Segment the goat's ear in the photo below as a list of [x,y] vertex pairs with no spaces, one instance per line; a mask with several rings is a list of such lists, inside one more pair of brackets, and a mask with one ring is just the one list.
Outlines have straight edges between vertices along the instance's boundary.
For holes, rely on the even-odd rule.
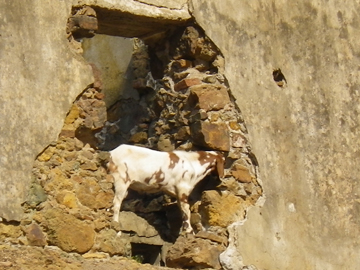
[[217,172],[220,178],[224,176],[224,159],[222,154],[220,153],[218,153],[216,157],[216,166]]

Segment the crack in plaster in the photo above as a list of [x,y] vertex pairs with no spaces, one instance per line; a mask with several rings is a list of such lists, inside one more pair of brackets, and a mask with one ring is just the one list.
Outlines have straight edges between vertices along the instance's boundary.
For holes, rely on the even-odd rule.
[[189,9],[185,7],[187,7],[190,5],[187,3],[183,4],[180,8],[173,8],[163,5],[158,5],[149,3],[144,1],[138,0],[133,0],[138,3],[143,4],[154,7],[168,10],[174,10],[178,11],[187,10]]

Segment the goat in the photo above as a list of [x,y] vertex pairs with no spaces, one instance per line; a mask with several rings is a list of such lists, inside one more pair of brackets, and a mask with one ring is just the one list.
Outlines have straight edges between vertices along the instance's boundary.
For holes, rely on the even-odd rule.
[[109,171],[114,178],[115,194],[113,202],[114,206],[114,210],[113,221],[119,222],[119,217],[120,207],[124,198],[126,197],[128,188],[138,191],[150,193],[162,191],[177,199],[178,206],[182,212],[182,220],[183,218],[182,230],[188,233],[194,233],[190,223],[190,207],[187,199],[197,183],[203,179],[212,171],[217,171],[219,177],[223,177],[224,173],[224,160],[222,154],[214,151],[195,151],[191,152],[181,151],[162,152],[136,146],[123,144],[110,152],[110,159],[107,165]]

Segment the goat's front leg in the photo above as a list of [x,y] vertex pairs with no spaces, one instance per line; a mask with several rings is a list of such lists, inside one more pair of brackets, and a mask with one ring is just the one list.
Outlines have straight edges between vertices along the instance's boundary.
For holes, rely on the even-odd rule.
[[117,222],[119,221],[119,216],[121,205],[123,200],[126,196],[127,194],[127,190],[129,186],[129,184],[125,182],[122,178],[114,176],[115,194],[113,202],[113,220]]

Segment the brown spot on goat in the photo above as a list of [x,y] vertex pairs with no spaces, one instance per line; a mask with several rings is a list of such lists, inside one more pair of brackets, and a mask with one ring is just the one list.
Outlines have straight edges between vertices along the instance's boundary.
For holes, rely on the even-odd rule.
[[210,153],[205,151],[198,151],[199,157],[199,161],[201,165],[207,164],[208,162],[207,169],[209,169],[213,167],[213,171],[215,169],[214,165],[216,164],[216,170],[219,177],[223,177],[224,175],[224,159],[222,154],[218,152],[214,152]]
[[124,173],[126,173],[126,177],[125,182],[126,183],[131,181],[128,171],[128,167],[126,163],[124,164],[126,168],[126,172]]
[[161,170],[158,171],[154,173],[154,178],[155,178],[157,183],[160,183],[164,181],[165,177],[165,175],[163,171]]
[[165,175],[161,169],[155,172],[149,177],[145,178],[144,181],[145,183],[149,184],[152,179],[155,179],[156,181],[156,183],[160,183],[164,181],[165,177]]
[[169,152],[169,158],[170,160],[169,169],[173,169],[179,161],[180,159],[175,153],[171,152]]
[[182,177],[183,179],[188,172],[188,170],[186,170],[182,173]]

